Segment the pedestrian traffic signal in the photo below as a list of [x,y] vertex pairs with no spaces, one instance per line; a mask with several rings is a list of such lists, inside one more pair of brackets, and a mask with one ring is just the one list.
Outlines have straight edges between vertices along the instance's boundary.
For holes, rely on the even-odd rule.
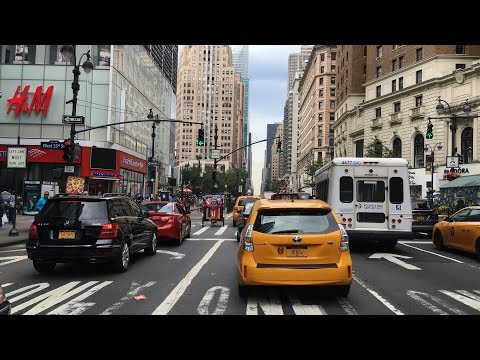
[[276,152],[278,153],[282,153],[283,151],[281,147],[282,144],[280,140],[278,140],[277,145],[277,147]]
[[458,163],[459,165],[464,164],[464,158],[462,154],[458,154],[457,152],[458,159]]
[[433,125],[430,121],[427,125],[426,139],[433,139]]
[[197,145],[200,146],[204,146],[204,131],[201,127],[198,131]]
[[67,163],[69,165],[73,165],[74,153],[75,146],[70,139],[65,139],[63,143],[64,147],[63,148],[63,158]]

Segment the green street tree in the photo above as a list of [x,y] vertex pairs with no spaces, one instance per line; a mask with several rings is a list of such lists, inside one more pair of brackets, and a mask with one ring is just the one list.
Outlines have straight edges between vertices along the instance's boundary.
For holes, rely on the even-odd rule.
[[392,158],[393,156],[393,151],[385,146],[383,144],[379,139],[375,139],[374,141],[366,146],[365,157],[369,157],[388,158]]
[[313,188],[315,185],[314,176],[316,171],[321,168],[324,164],[322,158],[319,158],[316,162],[312,159],[308,162],[305,168],[305,173],[311,178],[305,181],[305,185],[306,185]]

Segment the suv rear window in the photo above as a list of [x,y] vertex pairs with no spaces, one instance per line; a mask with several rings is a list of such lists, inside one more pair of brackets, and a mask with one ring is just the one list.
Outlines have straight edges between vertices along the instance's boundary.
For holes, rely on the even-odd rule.
[[256,217],[253,230],[263,233],[276,234],[304,233],[323,234],[334,232],[339,230],[336,220],[331,211],[315,209],[316,210],[293,210],[284,209],[275,211],[269,210],[259,211]]
[[430,209],[428,202],[428,201],[424,200],[426,201],[412,201],[412,210],[426,210]]
[[79,222],[85,222],[89,223],[94,222],[108,222],[108,215],[106,205],[106,201],[88,201],[71,199],[73,200],[66,200],[62,199],[61,201],[55,200],[48,200],[42,212],[38,215],[36,220],[39,222],[48,222],[53,224],[60,222],[70,221],[70,223]]

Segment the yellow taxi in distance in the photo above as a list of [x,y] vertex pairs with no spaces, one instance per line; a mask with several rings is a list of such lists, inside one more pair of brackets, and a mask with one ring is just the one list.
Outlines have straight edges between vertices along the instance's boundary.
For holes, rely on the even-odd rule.
[[255,202],[248,219],[241,234],[237,255],[238,267],[239,293],[241,297],[247,296],[249,285],[304,285],[315,286],[334,285],[339,295],[343,297],[348,295],[352,280],[352,261],[349,249],[349,238],[338,216],[327,203],[320,200],[269,200],[263,199]]
[[480,261],[480,206],[470,206],[457,211],[457,212],[434,225],[433,232],[433,243],[436,249],[453,248],[476,254],[477,257]]
[[258,196],[253,196],[247,195],[249,196],[241,196],[237,197],[233,210],[232,218],[233,220],[233,226],[235,227],[238,218],[243,211],[245,204],[250,202],[254,202],[257,200],[262,199]]

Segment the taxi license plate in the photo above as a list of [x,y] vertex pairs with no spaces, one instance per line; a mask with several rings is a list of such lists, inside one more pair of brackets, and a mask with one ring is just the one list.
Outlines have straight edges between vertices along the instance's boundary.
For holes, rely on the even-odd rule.
[[66,239],[70,240],[75,239],[75,231],[59,231],[59,235],[58,238],[61,239]]
[[426,218],[424,216],[418,215],[414,218],[417,220],[423,220]]
[[289,257],[307,257],[307,247],[287,247],[286,252],[286,256]]

